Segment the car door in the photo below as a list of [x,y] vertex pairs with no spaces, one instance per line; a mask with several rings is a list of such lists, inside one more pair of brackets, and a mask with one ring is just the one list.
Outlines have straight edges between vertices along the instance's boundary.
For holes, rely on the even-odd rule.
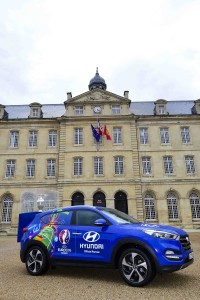
[[74,226],[70,224],[72,213],[71,211],[64,210],[55,214],[51,224],[52,224],[54,231],[54,246],[53,250],[51,254],[51,257],[55,259],[70,259],[75,257],[76,255],[75,242],[75,237],[72,233],[74,230]]
[[77,210],[73,212],[72,223],[76,225],[76,229],[73,233],[76,237],[76,259],[80,260],[91,261],[109,261],[110,257],[110,242],[112,233],[110,227],[110,225],[107,221],[107,225],[102,226],[94,225],[95,220],[101,219],[105,219],[97,212],[92,210],[84,209]]

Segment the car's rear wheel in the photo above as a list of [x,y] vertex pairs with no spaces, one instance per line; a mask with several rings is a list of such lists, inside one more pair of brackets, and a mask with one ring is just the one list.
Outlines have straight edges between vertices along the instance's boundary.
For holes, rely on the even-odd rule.
[[27,252],[25,260],[27,271],[32,275],[40,275],[44,273],[48,270],[49,266],[49,265],[46,254],[45,253],[42,248],[36,245],[37,246],[32,246]]
[[155,275],[155,270],[150,260],[146,254],[142,251],[138,249],[134,248],[130,248],[123,252],[119,260],[119,265],[118,265],[120,273],[123,279],[130,285],[136,287],[140,287],[145,285],[151,281]]

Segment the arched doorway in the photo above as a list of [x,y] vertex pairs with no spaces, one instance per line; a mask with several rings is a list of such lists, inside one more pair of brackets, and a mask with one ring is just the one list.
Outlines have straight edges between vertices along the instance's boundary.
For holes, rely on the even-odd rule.
[[106,207],[106,201],[105,194],[102,192],[96,192],[93,197],[93,206],[99,206]]
[[77,192],[73,194],[72,199],[72,206],[79,205],[84,205],[84,196],[81,192]]
[[115,207],[116,209],[125,213],[128,213],[128,209],[127,198],[126,194],[123,192],[120,191],[116,193],[115,196],[114,200],[115,204]]

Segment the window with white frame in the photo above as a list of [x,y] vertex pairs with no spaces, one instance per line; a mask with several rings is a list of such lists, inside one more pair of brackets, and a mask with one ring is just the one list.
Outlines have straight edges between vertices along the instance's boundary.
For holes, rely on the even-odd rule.
[[75,110],[75,115],[83,115],[83,106],[75,106],[74,112]]
[[190,136],[189,127],[182,127],[181,129],[181,133],[182,143],[186,144],[190,143]]
[[153,196],[149,193],[145,195],[144,202],[145,208],[146,220],[155,220],[156,218],[155,201]]
[[94,157],[94,174],[97,175],[103,175],[103,158],[101,157]]
[[82,145],[83,143],[83,129],[81,128],[75,128],[74,131],[74,144],[77,145]]
[[28,143],[29,147],[37,147],[37,144],[38,132],[34,130],[30,131],[29,132],[29,145]]
[[81,157],[75,157],[74,160],[74,175],[78,175],[79,176],[83,174],[83,158]]
[[121,127],[114,127],[113,130],[113,139],[115,144],[121,144],[122,142],[122,131]]
[[161,115],[165,114],[165,106],[163,105],[159,105],[158,108],[158,113]]
[[151,174],[151,157],[142,157],[142,163],[143,175],[147,175]]
[[178,207],[178,203],[176,195],[173,193],[168,193],[167,198],[168,214],[169,219],[177,219],[179,218]]
[[140,128],[140,143],[143,144],[148,144],[148,128]]
[[5,177],[8,178],[14,177],[15,173],[15,160],[7,160],[6,165],[6,172]]
[[47,176],[51,177],[54,176],[55,176],[55,170],[56,160],[54,159],[48,159],[47,162]]
[[112,114],[120,114],[120,105],[112,105]]
[[160,128],[160,133],[161,143],[164,144],[168,144],[169,142],[169,133],[168,128]]
[[163,157],[164,164],[164,168],[165,174],[173,174],[174,172],[173,167],[173,163],[172,156],[167,156]]
[[34,117],[38,117],[39,115],[39,109],[37,108],[33,108],[32,111],[32,116]]
[[124,172],[124,166],[123,157],[121,156],[117,156],[114,158],[115,174],[116,175],[122,175]]
[[185,158],[186,170],[187,174],[193,174],[195,173],[195,169],[194,158],[193,156],[185,156]]
[[48,146],[51,147],[55,147],[57,143],[57,131],[55,130],[50,130],[49,133],[48,142]]
[[2,211],[1,222],[4,223],[10,223],[12,218],[12,214],[13,200],[11,196],[10,195],[6,195],[3,199],[2,204]]
[[9,147],[12,148],[17,148],[18,146],[19,135],[19,131],[10,131],[10,132]]
[[35,175],[35,160],[31,159],[30,159],[26,161],[26,176],[29,177],[34,177]]
[[199,196],[195,193],[194,192],[190,194],[190,202],[192,215],[192,219],[200,219],[200,200]]

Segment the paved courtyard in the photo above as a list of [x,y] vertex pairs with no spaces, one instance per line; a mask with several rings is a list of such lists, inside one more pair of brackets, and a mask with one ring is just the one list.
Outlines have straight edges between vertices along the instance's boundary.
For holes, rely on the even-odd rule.
[[191,300],[200,299],[200,232],[190,233],[190,236],[195,256],[195,262],[187,268],[181,271],[173,273],[158,274],[154,280],[148,286],[141,288],[134,288],[126,285],[119,275],[118,270],[89,268],[67,267],[59,267],[54,270],[50,270],[46,275],[35,277],[31,276],[26,272],[25,265],[20,261],[19,252],[19,245],[16,241],[16,237],[10,237],[0,236],[0,300],[38,300],[42,299],[57,300],[67,299],[74,300],[84,299],[85,300],[108,300],[151,299],[168,300],[172,299]]

